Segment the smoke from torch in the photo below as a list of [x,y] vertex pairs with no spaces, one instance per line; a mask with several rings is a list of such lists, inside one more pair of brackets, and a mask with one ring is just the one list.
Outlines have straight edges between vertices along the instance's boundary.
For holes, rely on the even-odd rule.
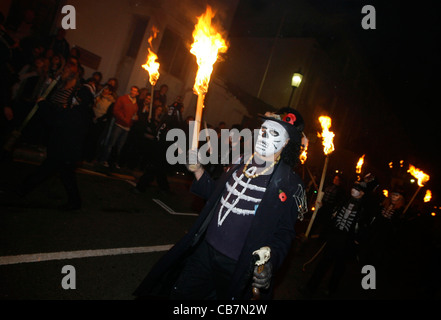
[[198,95],[198,99],[197,104],[191,149],[195,150],[197,145],[205,94],[207,93],[214,63],[218,60],[219,53],[225,53],[228,48],[226,42],[221,35],[212,24],[212,19],[215,15],[210,6],[207,6],[206,12],[198,18],[198,21],[193,32],[194,41],[191,46],[190,52],[196,56],[198,67],[198,69],[193,89],[194,93]]

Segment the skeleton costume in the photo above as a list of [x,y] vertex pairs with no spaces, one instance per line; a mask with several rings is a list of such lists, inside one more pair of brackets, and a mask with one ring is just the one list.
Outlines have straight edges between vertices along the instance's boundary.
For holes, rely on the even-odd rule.
[[352,187],[351,192],[351,196],[349,200],[342,206],[336,211],[335,216],[334,223],[334,227],[339,231],[354,235],[358,233],[359,227],[358,223],[363,210],[363,198],[359,198],[360,191],[366,192],[365,182],[361,183],[357,183]]
[[[303,183],[288,161],[288,150],[298,158],[304,124],[301,116],[297,111],[290,108],[283,108],[276,114],[266,114],[256,144],[256,153],[252,155],[244,155],[239,163],[231,165],[227,171],[215,182],[206,171],[192,184],[191,191],[207,200],[197,220],[189,232],[157,263],[134,293],[139,298],[164,296],[174,299],[250,299],[252,294],[251,288],[254,263],[253,253],[266,246],[271,249],[269,277],[265,279],[270,287],[262,293],[262,298],[270,298],[273,284],[271,277],[281,266],[295,237],[294,225],[297,219],[307,210]],[[283,149],[279,157],[273,161],[267,157]],[[267,158],[260,158],[263,153]],[[289,149],[285,146],[294,147]]]
[[344,273],[346,260],[348,256],[355,248],[355,240],[358,240],[357,236],[359,233],[359,221],[364,212],[364,206],[363,197],[366,190],[366,182],[357,183],[351,188],[351,197],[335,212],[335,216],[333,220],[333,227],[328,236],[321,258],[316,267],[304,290],[305,293],[314,293],[318,288],[327,271],[332,268],[328,289],[330,294],[334,293],[337,289],[340,280]]
[[354,231],[358,229],[358,223],[357,221],[360,213],[361,205],[360,201],[355,201],[350,201],[339,210],[335,218],[335,226],[338,230],[346,232],[350,232]]
[[[260,166],[253,161],[253,165],[244,172],[244,164],[235,171],[227,182],[225,191],[218,204],[217,209],[217,219],[213,219],[208,227],[206,241],[220,252],[229,257],[236,260],[238,259],[248,231],[251,226],[253,218],[265,192],[269,179],[269,175],[260,175],[255,178],[248,178],[245,174],[254,175],[258,169],[262,169],[262,164]],[[237,228],[236,225],[241,225],[241,228]]]
[[378,209],[377,214],[371,225],[369,243],[367,250],[367,255],[368,263],[380,267],[388,263],[386,263],[394,251],[394,247],[398,244],[397,239],[399,229],[403,220],[404,200],[404,192],[400,189],[395,189],[390,192],[389,197],[384,200]]

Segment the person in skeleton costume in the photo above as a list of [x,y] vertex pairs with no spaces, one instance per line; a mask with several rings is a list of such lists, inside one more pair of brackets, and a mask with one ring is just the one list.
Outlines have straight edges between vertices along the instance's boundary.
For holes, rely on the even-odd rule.
[[389,195],[378,207],[371,225],[370,236],[369,242],[367,244],[367,263],[379,267],[387,265],[394,253],[397,246],[399,246],[399,230],[403,221],[403,213],[405,204],[404,191],[399,188],[394,188]]
[[326,290],[328,294],[332,294],[336,292],[340,280],[344,273],[346,260],[351,253],[354,252],[355,246],[358,241],[357,235],[359,234],[360,228],[359,222],[364,213],[364,203],[363,198],[367,190],[367,186],[365,182],[356,182],[351,189],[350,198],[333,213],[333,227],[328,236],[326,244],[323,251],[322,256],[306,286],[302,291],[305,295],[314,294],[329,269],[333,266],[333,270],[330,279],[328,289]]
[[[261,290],[261,298],[270,299],[273,285],[273,277],[283,262],[295,237],[294,225],[298,217],[302,217],[307,210],[303,183],[300,178],[292,169],[299,162],[304,124],[302,116],[296,110],[287,107],[281,109],[276,113],[265,113],[256,143],[254,155],[244,155],[235,163],[215,182],[200,164],[189,168],[195,176],[191,191],[207,200],[206,204],[192,228],[152,269],[133,294],[139,298],[164,297],[174,299],[251,299],[253,287]],[[265,258],[257,269],[255,253]]]

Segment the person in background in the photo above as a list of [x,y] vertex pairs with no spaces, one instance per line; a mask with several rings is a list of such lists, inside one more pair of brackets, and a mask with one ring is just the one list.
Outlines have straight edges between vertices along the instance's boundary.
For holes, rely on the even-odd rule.
[[[4,26],[4,22],[5,18],[2,12],[0,12],[0,88],[0,142],[3,146],[14,127],[14,113],[11,105],[12,95],[12,87],[14,83],[15,77],[13,65],[13,55],[14,49],[18,47],[19,43],[9,34]],[[0,159],[9,158],[11,155],[2,148],[0,150]]]
[[162,85],[161,85],[159,90],[155,90],[154,93],[153,102],[153,106],[156,107],[160,106],[163,108],[163,112],[165,112],[167,107],[167,99],[168,85],[164,84]]
[[398,232],[403,220],[403,213],[405,205],[404,190],[398,187],[395,187],[382,202],[377,208],[369,231],[369,241],[367,247],[367,262],[377,267],[385,266],[394,254],[394,248],[399,245],[398,242]]
[[119,158],[121,150],[125,143],[132,125],[138,118],[137,114],[138,108],[136,98],[139,94],[139,90],[137,86],[132,86],[129,94],[119,97],[115,103],[113,110],[115,121],[110,134],[109,142],[106,146],[99,160],[104,167],[109,167],[108,161],[112,151],[115,146],[115,157],[113,161],[115,168],[119,169]]
[[343,186],[343,178],[340,174],[336,174],[333,179],[332,184],[325,188],[322,200],[319,208],[317,212],[317,218],[311,230],[313,234],[317,233],[320,234],[320,238],[325,239],[330,226],[332,215],[337,208],[342,205],[342,203],[345,199],[345,190]]
[[48,73],[48,77],[52,79],[55,79],[60,71],[64,65],[65,60],[61,54],[53,54],[49,59]]
[[107,114],[109,109],[112,104],[116,102],[116,100],[114,94],[114,90],[115,90],[112,86],[108,85],[103,88],[103,89],[98,97],[96,98],[95,103],[93,107],[94,115],[94,120],[97,121]]
[[75,170],[81,158],[82,152],[82,148],[87,131],[87,127],[90,120],[90,106],[93,102],[93,95],[89,87],[79,84],[78,69],[79,62],[71,56],[65,66],[61,78],[51,93],[46,99],[39,102],[41,112],[49,130],[49,138],[47,148],[47,156],[43,163],[17,187],[16,193],[23,198],[44,181],[58,172],[69,199],[66,204],[60,207],[60,209],[67,210],[79,210],[82,206],[82,202],[76,179]]
[[[133,192],[138,193],[145,192],[150,185],[156,179],[159,189],[163,192],[169,192],[170,190],[166,169],[167,169],[166,148],[165,135],[160,135],[160,130],[163,123],[163,109],[160,105],[154,108],[154,116],[148,127],[145,135],[147,138],[146,154],[147,156],[144,174],[139,178]],[[164,139],[161,142],[160,138]]]
[[217,133],[219,139],[221,135],[221,130],[223,129],[227,129],[226,123],[224,121],[220,121],[218,125],[219,126],[215,128],[215,129]]
[[[45,49],[47,50],[51,49],[52,50],[54,55],[60,54],[66,61],[69,58],[70,54],[70,45],[66,39],[65,40],[66,31],[61,26],[59,29],[58,27],[56,34],[51,36],[46,40],[45,45]],[[79,56],[75,58],[79,59]]]
[[347,200],[333,212],[331,223],[332,226],[327,237],[321,257],[312,275],[304,288],[300,288],[305,297],[315,293],[320,285],[328,270],[332,270],[328,286],[325,292],[328,295],[333,295],[337,290],[341,279],[344,274],[347,259],[354,253],[358,243],[358,235],[360,231],[359,224],[359,220],[362,219],[364,213],[364,205],[363,198],[367,190],[367,186],[365,182],[355,182],[351,189],[349,199]]
[[95,71],[94,73],[93,71],[92,77],[95,81],[96,85],[96,92],[97,96],[98,94],[101,90],[103,87],[102,82],[101,84],[102,80],[103,77],[101,72],[97,71]]
[[87,162],[95,161],[99,152],[99,142],[104,132],[106,127],[110,121],[110,116],[109,111],[115,102],[116,101],[113,94],[113,87],[107,85],[101,92],[101,94],[96,98],[94,103],[92,107],[93,115],[92,122],[89,130],[88,131],[87,139],[85,141],[84,151],[84,155],[83,159]]
[[144,96],[144,101],[138,103],[138,120],[134,121],[129,133],[125,146],[123,148],[120,163],[121,166],[126,166],[130,169],[140,169],[145,170],[145,166],[148,158],[153,156],[151,153],[150,142],[150,137],[149,135],[153,120],[149,121],[149,112],[151,100],[151,94],[147,92]]

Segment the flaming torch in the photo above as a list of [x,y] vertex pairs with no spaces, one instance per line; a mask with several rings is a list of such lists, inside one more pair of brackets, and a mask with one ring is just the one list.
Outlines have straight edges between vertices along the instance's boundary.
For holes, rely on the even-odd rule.
[[[302,172],[302,177],[304,180],[304,175],[305,167],[306,167],[305,163],[307,159],[307,152],[309,141],[304,133],[301,141],[302,148],[301,146],[301,151],[302,151],[299,157],[301,164],[303,165],[302,168],[303,174]],[[318,188],[315,181],[314,177],[310,171],[308,167],[307,169],[309,174],[315,187]]]
[[365,155],[364,153],[363,156],[359,158],[359,159],[356,165],[356,173],[358,174],[357,179],[360,180],[360,178],[359,174],[361,174],[361,170],[364,163],[364,159]]
[[424,183],[428,182],[430,178],[431,177],[419,169],[415,168],[413,165],[409,165],[409,170],[406,172],[408,172],[417,179],[417,182],[419,187],[418,188],[409,202],[403,212],[404,213],[406,212],[415,198],[417,194],[424,185]]
[[153,34],[149,37],[148,42],[151,47],[147,49],[149,53],[147,57],[147,62],[142,66],[149,74],[149,81],[151,85],[151,99],[149,111],[149,121],[151,120],[152,114],[153,105],[154,97],[154,88],[159,77],[159,68],[160,64],[156,61],[158,58],[156,54],[150,49],[152,46],[152,41],[156,36],[159,31],[155,26],[152,29]]
[[430,202],[432,197],[432,195],[431,190],[427,190],[425,195],[424,198],[424,202]]
[[225,53],[228,48],[226,42],[221,35],[212,24],[211,21],[215,15],[210,6],[207,6],[206,12],[198,18],[198,21],[193,32],[194,41],[191,46],[190,52],[196,56],[198,67],[198,69],[193,89],[194,93],[198,96],[195,118],[195,124],[193,128],[193,132],[191,150],[196,150],[198,143],[198,137],[200,129],[203,105],[205,96],[208,90],[208,88],[214,63],[217,61],[219,53]]
[[311,228],[316,216],[316,214],[321,204],[323,196],[323,191],[322,191],[327,169],[329,157],[327,156],[335,150],[334,146],[333,141],[335,134],[329,130],[332,121],[330,117],[324,116],[320,116],[319,119],[322,129],[322,134],[318,133],[317,136],[322,139],[323,149],[325,156],[325,162],[322,173],[318,194],[315,205],[315,209],[312,216],[306,232],[305,237],[307,238],[311,229]]
[[361,169],[364,163],[364,159],[365,155],[361,156],[363,157],[360,157],[357,163],[356,168],[356,173],[359,174],[361,173]]
[[301,164],[304,164],[306,162],[307,158],[307,151],[309,142],[305,134],[303,132],[302,143],[302,149],[301,147],[302,152],[299,158],[301,162]]

